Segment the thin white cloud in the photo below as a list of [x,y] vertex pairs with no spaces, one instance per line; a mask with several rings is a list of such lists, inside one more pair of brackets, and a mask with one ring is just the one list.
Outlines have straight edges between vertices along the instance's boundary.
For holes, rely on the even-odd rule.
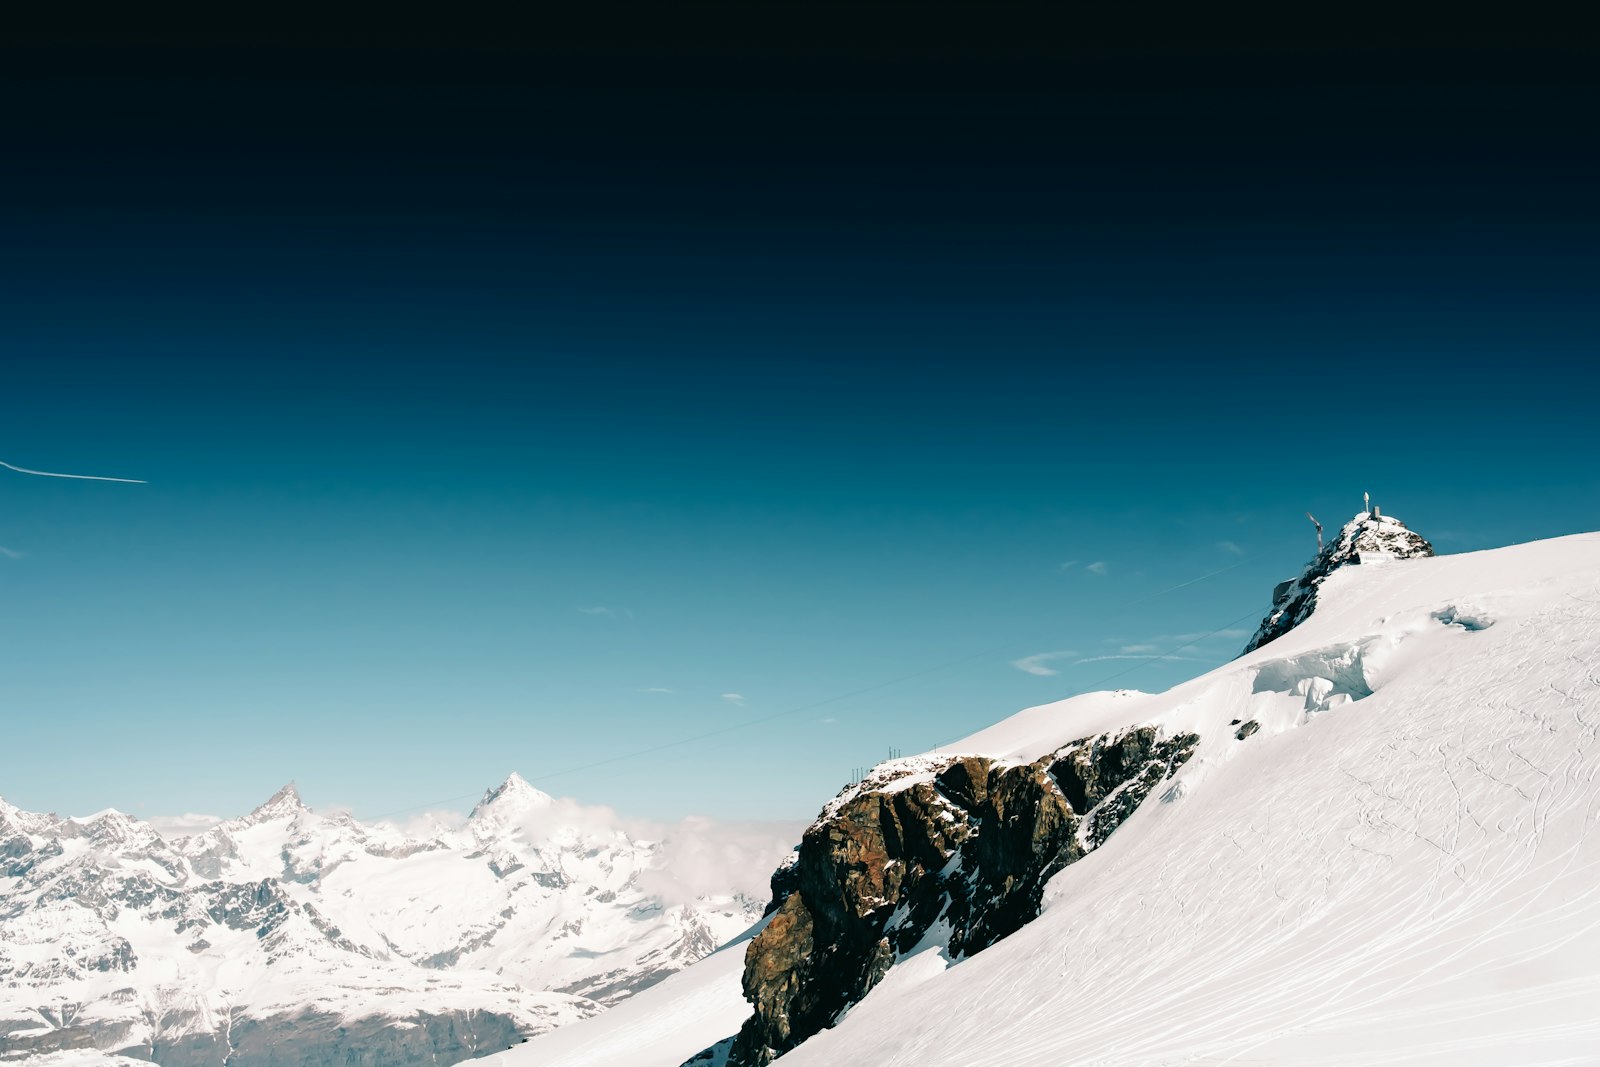
[[1066,658],[1070,658],[1078,654],[1072,650],[1061,650],[1036,654],[1011,661],[1011,666],[1024,672],[1038,676],[1053,676],[1059,674],[1057,670],[1046,665],[1051,660]]
[[646,693],[652,693],[665,694],[674,693],[673,689],[665,687],[647,687],[639,690],[639,692]]
[[[1214,631],[1154,635],[1133,643],[1139,647],[1180,649],[1189,645],[1208,641],[1227,642],[1248,636],[1252,631],[1241,629],[1227,628]],[[1122,638],[1107,639],[1107,644],[1128,643]],[[1125,646],[1123,652],[1129,651]]]
[[1105,575],[1108,571],[1109,567],[1107,562],[1103,561],[1096,561],[1086,565],[1085,570],[1096,575]]
[[0,545],[0,554],[7,558],[15,560],[23,558],[23,553],[19,551]]
[[195,813],[186,813],[178,816],[155,816],[145,820],[162,837],[171,839],[201,833],[223,821],[219,816]]
[[1190,662],[1210,663],[1214,661],[1208,658],[1172,655],[1168,654],[1118,654],[1101,655],[1075,660],[1073,664],[1078,665],[1117,660],[1156,660]]
[[[725,899],[732,893],[763,902],[770,896],[770,873],[791,852],[805,830],[804,822],[722,821],[693,816],[671,823],[622,817],[609,806],[584,804],[569,798],[557,797],[531,811],[519,827],[526,841],[540,847],[576,834],[654,845],[656,855],[650,867],[639,876],[638,888],[670,907],[706,898]],[[461,824],[465,817],[431,812],[416,821],[416,828],[426,834],[429,820],[444,828]]]
[[1128,655],[1150,654],[1158,651],[1158,646],[1154,644],[1143,643],[1139,644],[1124,645],[1120,649],[1120,653]]
[[577,608],[578,613],[594,617],[633,619],[633,612],[629,609],[618,609],[605,606],[587,606]]
[[397,822],[390,822],[409,838],[432,838],[442,833],[459,829],[468,821],[466,813],[454,810],[442,809],[426,811],[408,816]]
[[804,822],[722,822],[691,816],[667,827],[629,826],[636,838],[653,829],[660,845],[653,865],[639,876],[638,887],[670,907],[699,899],[724,897],[731,893],[764,902],[770,894],[770,873],[791,852],[805,830]]
[[1152,642],[1161,643],[1168,641],[1177,642],[1180,646],[1205,640],[1232,640],[1250,635],[1251,631],[1242,629],[1229,628],[1216,631],[1200,632],[1171,635],[1165,638],[1152,638]]
[[1222,540],[1215,543],[1216,547],[1220,550],[1236,556],[1244,556],[1246,553],[1245,549],[1235,542],[1230,540]]
[[1068,571],[1078,565],[1079,561],[1074,559],[1060,563],[1057,567],[1057,571],[1063,573]]
[[835,717],[826,717],[819,720],[819,723],[829,725],[838,723],[838,719]]
[[721,694],[721,699],[741,707],[746,706],[746,699],[742,694],[735,692],[728,692]]
[[0,461],[0,467],[19,473],[44,477],[80,480],[88,480],[134,484],[147,484],[144,480],[115,477],[94,476],[49,472],[24,468]]

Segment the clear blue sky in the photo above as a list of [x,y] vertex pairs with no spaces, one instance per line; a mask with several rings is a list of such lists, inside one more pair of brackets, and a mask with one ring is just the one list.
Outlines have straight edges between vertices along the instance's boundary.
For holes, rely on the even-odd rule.
[[[0,459],[22,466],[149,479],[138,486],[0,476],[0,689],[6,743],[0,795],[31,809],[239,813],[292,777],[308,799],[370,816],[482,790],[515,769],[544,788],[639,816],[807,817],[861,764],[963,735],[1019,708],[1108,684],[1162,688],[1231,657],[1244,636],[1229,632],[1152,663],[1131,659],[1216,629],[1247,631],[1314,546],[1306,508],[1332,526],[1356,510],[1363,489],[1449,553],[1600,527],[1594,420],[1595,160],[1568,132],[1594,87],[1553,87],[1516,66],[1502,83],[1270,69],[1271,92],[1219,83],[1167,62],[1160,82],[1136,65],[1042,91],[1024,84],[953,96],[957,79],[888,87],[871,78],[802,98],[628,83],[435,83],[375,66],[318,82],[198,73],[167,84],[97,66],[97,82],[42,69],[17,75],[53,109],[7,119],[23,165],[6,176],[8,258],[0,270]],[[570,769],[827,700],[824,706],[585,772]]]

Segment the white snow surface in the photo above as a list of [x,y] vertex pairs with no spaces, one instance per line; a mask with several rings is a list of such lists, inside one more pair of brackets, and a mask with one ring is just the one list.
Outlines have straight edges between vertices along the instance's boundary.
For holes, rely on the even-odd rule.
[[673,1067],[736,1032],[751,1010],[741,994],[741,976],[747,942],[765,925],[763,921],[707,958],[605,1012],[606,1025],[595,1027],[582,1022],[538,1037],[524,1045],[493,1058],[494,1063],[530,1067],[564,1067],[568,1064],[581,1064],[585,1067],[638,1067],[645,1064],[669,1064]]
[[0,800],[0,1059],[74,1028],[88,1028],[101,1050],[132,1050],[194,1034],[225,1034],[233,1021],[315,1014],[352,1020],[382,1016],[404,1027],[421,1013],[486,1011],[508,1016],[525,1036],[588,1016],[706,955],[758,919],[764,901],[730,895],[666,900],[655,890],[662,842],[635,840],[607,812],[553,799],[514,775],[482,801],[463,825],[409,836],[395,826],[312,812],[289,786],[249,815],[168,841],[147,824],[115,810],[68,819],[28,812]]
[[[1104,845],[1051,880],[1040,918],[986,951],[946,968],[931,951],[910,956],[839,1023],[781,1058],[785,1066],[1158,1065],[1574,1065],[1600,1063],[1600,833],[1593,833],[1600,795],[1600,535],[1586,534],[1485,552],[1346,567],[1328,577],[1312,618],[1271,644],[1165,693],[1100,692],[1026,710],[949,748],[1029,761],[1077,738],[1145,722],[1202,736],[1197,754]],[[691,1004],[718,1002],[733,1034],[739,971],[720,953],[642,995],[633,1004],[503,1054],[505,1063],[545,1067],[672,1067],[714,1039],[684,1020]],[[1261,730],[1240,741],[1238,727],[1253,720]]]

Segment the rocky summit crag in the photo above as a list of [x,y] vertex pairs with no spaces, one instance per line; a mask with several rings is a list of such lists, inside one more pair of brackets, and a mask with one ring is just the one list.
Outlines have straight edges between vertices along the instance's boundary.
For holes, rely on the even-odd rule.
[[1433,556],[1434,548],[1428,541],[1408,528],[1398,519],[1374,511],[1359,513],[1343,527],[1338,536],[1322,548],[1300,576],[1281,583],[1274,589],[1272,607],[1242,652],[1249,653],[1295,628],[1311,616],[1316,606],[1319,588],[1330,575],[1342,567],[1378,561]]
[[1079,739],[1034,762],[1021,763],[974,755],[908,758],[884,763],[832,801],[805,834],[792,860],[774,875],[770,920],[746,950],[742,987],[754,1011],[728,1049],[702,1053],[701,1062],[714,1062],[724,1053],[731,1067],[763,1065],[830,1025],[871,990],[899,957],[935,941],[954,959],[973,954],[1004,938],[1038,915],[1045,883],[1060,870],[1096,848],[1193,753],[1198,738],[1191,734],[1164,735],[1152,726]]
[[114,810],[76,819],[26,812],[0,800],[0,1061],[63,1050],[118,1052],[171,1067],[447,1064],[496,1052],[555,1026],[586,1017],[701,958],[760,916],[760,902],[730,897],[667,905],[644,884],[661,845],[568,816],[560,804],[514,775],[487,795],[461,827],[430,825],[417,832],[311,811],[288,786],[250,814],[185,836],[164,837],[149,824]]

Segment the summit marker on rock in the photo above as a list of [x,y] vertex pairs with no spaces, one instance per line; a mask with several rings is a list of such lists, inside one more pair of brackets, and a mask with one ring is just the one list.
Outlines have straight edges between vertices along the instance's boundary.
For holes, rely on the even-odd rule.
[[1281,583],[1274,589],[1272,606],[1241,654],[1248,653],[1292,630],[1310,616],[1316,607],[1318,589],[1330,574],[1344,566],[1390,560],[1401,560],[1434,555],[1433,545],[1393,516],[1382,515],[1379,509],[1371,505],[1369,496],[1364,493],[1364,503],[1369,509],[1356,514],[1342,529],[1337,537],[1321,549],[1299,577]]

